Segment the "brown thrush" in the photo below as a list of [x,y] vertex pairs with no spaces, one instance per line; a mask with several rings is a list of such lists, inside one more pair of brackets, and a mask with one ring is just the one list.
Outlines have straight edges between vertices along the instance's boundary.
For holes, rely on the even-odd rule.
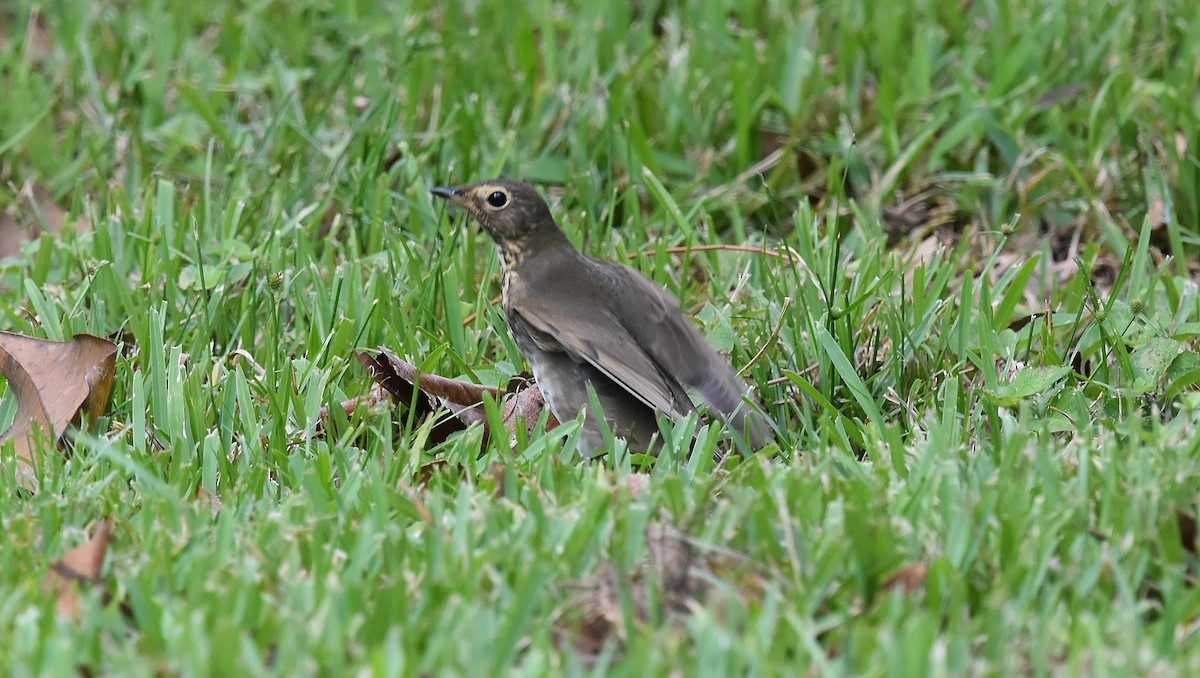
[[[579,254],[555,222],[545,201],[530,184],[499,179],[456,188],[433,188],[431,192],[460,206],[478,221],[496,243],[503,274],[503,303],[506,320],[517,346],[528,361],[551,410],[560,421],[569,421],[592,402],[588,392],[591,388],[613,433],[624,436],[634,449],[647,450],[658,429],[656,412],[677,419],[696,409],[687,392],[691,390],[732,425],[755,450],[765,445],[771,435],[747,393],[746,386],[680,310],[676,297],[633,268]],[[592,412],[584,420],[581,445],[589,451],[602,450],[605,442]]]

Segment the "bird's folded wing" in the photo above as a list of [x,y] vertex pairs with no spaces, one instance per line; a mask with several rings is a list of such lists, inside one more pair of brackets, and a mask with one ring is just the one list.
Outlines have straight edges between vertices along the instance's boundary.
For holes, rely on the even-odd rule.
[[550,336],[579,359],[585,360],[650,407],[675,419],[695,409],[681,385],[662,370],[615,317],[585,318],[558,304],[544,303],[532,298],[513,305],[512,309],[533,328]]
[[[718,353],[695,325],[682,314],[677,299],[669,292],[633,269],[627,268],[639,283],[644,300],[642,304],[644,316],[637,322],[629,318],[625,323],[637,344],[643,348],[647,356],[666,374],[676,382],[694,390],[704,401],[727,418],[741,407],[746,386],[734,373],[727,360]],[[607,264],[613,268],[621,265]]]

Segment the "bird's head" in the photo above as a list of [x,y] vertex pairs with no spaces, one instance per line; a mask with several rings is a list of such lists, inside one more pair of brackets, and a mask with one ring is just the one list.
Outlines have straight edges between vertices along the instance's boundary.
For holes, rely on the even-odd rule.
[[545,200],[531,185],[522,182],[500,179],[496,179],[456,188],[438,187],[431,189],[431,193],[463,208],[480,223],[496,243],[504,247],[521,243],[542,228],[557,229]]

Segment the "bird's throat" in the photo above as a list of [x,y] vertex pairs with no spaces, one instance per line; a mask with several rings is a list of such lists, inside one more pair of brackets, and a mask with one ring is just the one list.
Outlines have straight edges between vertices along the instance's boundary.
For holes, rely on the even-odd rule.
[[561,261],[565,258],[575,254],[575,250],[563,234],[556,228],[540,229],[519,238],[507,238],[496,241],[496,249],[502,272],[502,290],[505,300],[509,299],[510,281],[518,276],[518,269],[536,264],[535,268],[544,266],[547,261]]
[[502,276],[502,295],[506,301],[509,297],[509,293],[510,281],[515,270],[522,260],[522,244],[509,241],[502,243],[497,243],[496,248],[501,268]]

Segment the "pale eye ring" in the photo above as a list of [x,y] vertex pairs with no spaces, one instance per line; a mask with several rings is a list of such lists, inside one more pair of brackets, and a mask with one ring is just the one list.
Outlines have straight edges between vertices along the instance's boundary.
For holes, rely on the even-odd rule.
[[505,206],[508,202],[508,197],[506,193],[502,191],[495,191],[486,196],[486,201],[491,207],[499,209]]

